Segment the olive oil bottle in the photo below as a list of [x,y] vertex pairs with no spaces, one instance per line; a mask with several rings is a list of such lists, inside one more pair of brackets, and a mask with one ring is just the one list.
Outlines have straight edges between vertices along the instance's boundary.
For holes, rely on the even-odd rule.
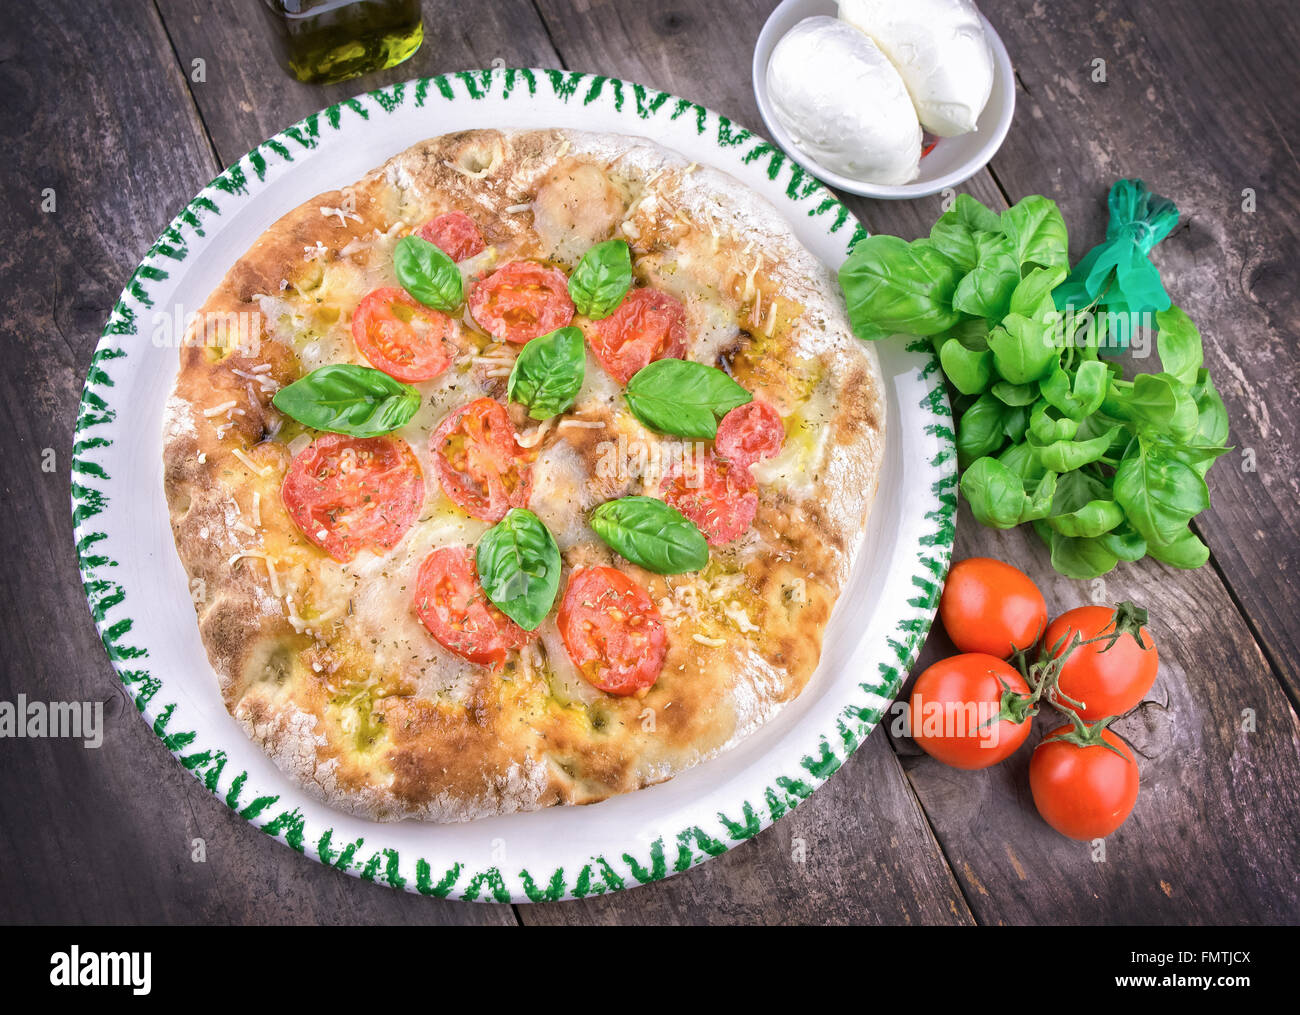
[[273,24],[283,64],[293,76],[306,83],[328,84],[394,66],[407,59],[419,49],[423,39],[423,26],[419,0],[256,0]]

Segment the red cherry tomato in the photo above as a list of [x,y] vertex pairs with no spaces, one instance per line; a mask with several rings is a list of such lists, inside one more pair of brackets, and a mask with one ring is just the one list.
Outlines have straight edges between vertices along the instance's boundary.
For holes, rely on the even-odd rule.
[[[1148,629],[1141,627],[1142,642],[1147,646],[1144,650],[1130,633],[1122,633],[1112,644],[1102,641],[1078,647],[1067,658],[1059,674],[1058,689],[1084,707],[1069,706],[1083,718],[1090,721],[1126,713],[1139,704],[1153,685],[1158,671],[1158,651]],[[1044,645],[1050,650],[1061,643],[1060,655],[1076,635],[1084,642],[1114,629],[1115,609],[1101,606],[1083,606],[1068,611],[1054,620],[1044,635]]]
[[738,468],[748,468],[757,462],[778,455],[785,441],[785,430],[780,416],[772,406],[764,402],[754,400],[729,411],[718,425],[715,443],[716,452]]
[[572,574],[558,614],[558,625],[567,651],[574,665],[585,679],[596,688],[612,695],[643,695],[658,679],[666,649],[666,633],[657,608],[647,592],[624,573],[612,567],[598,566],[579,569]]
[[613,314],[592,324],[587,336],[594,354],[608,373],[622,385],[626,385],[635,373],[653,361],[665,358],[683,358],[686,348],[685,310],[680,302],[668,294],[654,288],[639,288],[630,290]]
[[519,627],[488,600],[478,580],[473,551],[469,548],[445,546],[435,550],[424,560],[416,577],[415,608],[420,620],[437,641],[451,651],[473,662],[500,666],[509,652],[527,645],[535,636]]
[[309,540],[339,562],[349,562],[362,550],[387,550],[395,546],[417,518],[424,499],[424,477],[414,453],[406,442],[394,436],[359,438],[330,433],[320,437],[293,459],[282,484],[282,499],[288,513]]
[[705,451],[697,464],[676,463],[661,484],[661,493],[664,500],[697,525],[710,545],[722,545],[736,538],[748,528],[756,515],[758,499],[754,481],[747,469],[734,467],[718,458],[712,451]]
[[459,210],[437,216],[424,224],[417,232],[418,236],[440,248],[452,260],[458,262],[482,252],[485,248],[485,242],[477,226],[469,216]]
[[448,497],[472,516],[493,523],[500,521],[512,507],[526,507],[533,487],[529,452],[519,447],[515,439],[516,432],[504,407],[494,399],[485,397],[473,401],[447,415],[431,435],[430,447],[442,486]]
[[507,264],[474,285],[469,298],[469,308],[474,319],[482,328],[495,338],[517,344],[522,344],[569,324],[573,318],[574,307],[569,295],[567,279],[563,273],[535,262],[517,261]]
[[1067,740],[1054,740],[1058,735],[1071,733],[1072,727],[1064,726],[1052,731],[1034,751],[1029,766],[1030,789],[1037,809],[1049,826],[1069,838],[1085,841],[1107,836],[1122,825],[1133,809],[1139,792],[1139,769],[1131,751],[1120,738],[1106,729],[1100,735],[1115,751],[1100,745],[1080,746]]
[[1015,752],[1027,738],[1032,725],[1028,702],[1029,688],[1022,675],[1005,661],[984,653],[965,653],[934,663],[917,678],[908,704],[913,739],[931,756],[952,767],[969,770],[985,768],[1002,761]]
[[362,355],[376,368],[403,382],[428,380],[441,374],[451,362],[451,353],[446,342],[455,326],[447,315],[419,303],[399,288],[384,287],[372,291],[363,298],[353,315],[351,327],[355,345]]
[[1027,649],[1036,642],[1046,625],[1047,611],[1044,597],[1032,580],[1017,568],[990,558],[975,557],[957,562],[951,568],[941,596],[939,611],[944,627],[957,648],[964,652],[982,652],[1002,658],[1008,658],[1015,649]]

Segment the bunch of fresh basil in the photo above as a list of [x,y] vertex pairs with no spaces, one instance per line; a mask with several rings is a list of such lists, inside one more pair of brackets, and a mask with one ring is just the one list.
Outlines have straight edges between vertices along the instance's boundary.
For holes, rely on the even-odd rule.
[[1147,555],[1178,567],[1196,568],[1208,559],[1208,547],[1189,529],[1190,520],[1210,505],[1205,476],[1214,460],[1227,450],[1227,411],[1202,363],[1202,341],[1192,321],[1176,306],[1155,315],[1161,371],[1124,379],[1120,364],[1099,358],[1107,320],[1087,312],[1065,316],[1057,311],[1052,292],[1069,274],[1066,226],[1055,203],[1039,195],[1027,197],[999,215],[964,194],[924,238],[909,243],[892,236],[873,236],[859,241],[838,275],[854,331],[865,340],[901,333],[929,338],[954,389],[961,491],[979,522],[1003,529],[1030,522],[1050,549],[1053,567],[1070,578],[1092,578]]

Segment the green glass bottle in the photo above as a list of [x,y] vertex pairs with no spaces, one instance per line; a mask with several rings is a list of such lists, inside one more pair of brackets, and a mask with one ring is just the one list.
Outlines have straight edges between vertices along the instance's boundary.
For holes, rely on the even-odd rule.
[[274,27],[282,61],[289,72],[300,81],[317,84],[333,83],[396,65],[413,56],[423,41],[423,24],[419,0],[257,0]]

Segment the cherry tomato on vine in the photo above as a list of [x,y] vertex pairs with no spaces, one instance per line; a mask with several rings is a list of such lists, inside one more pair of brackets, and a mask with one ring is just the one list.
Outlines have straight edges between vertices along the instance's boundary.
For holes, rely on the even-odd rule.
[[[1071,708],[1087,721],[1126,713],[1141,702],[1154,683],[1158,669],[1158,652],[1148,630],[1141,624],[1146,619],[1144,610],[1135,616],[1123,603],[1118,610],[1101,606],[1082,606],[1066,612],[1054,620],[1044,635],[1044,646],[1059,657],[1077,635],[1084,641],[1115,633],[1116,638],[1080,645],[1071,652],[1061,668],[1057,686]],[[1141,631],[1141,646],[1133,634]]]
[[1043,595],[1031,579],[1016,567],[990,558],[974,557],[957,562],[951,568],[940,599],[939,613],[945,628],[955,645],[963,652],[981,652],[1006,659],[1017,649],[1027,649],[1036,642],[1047,623],[1047,610]]
[[1139,770],[1132,752],[1119,737],[1103,727],[1083,727],[1064,726],[1050,732],[1033,752],[1029,768],[1030,788],[1037,810],[1050,827],[1070,838],[1085,841],[1108,836],[1123,824],[1135,805],[1139,789]]
[[1028,684],[1017,670],[1001,659],[982,653],[965,653],[934,663],[917,678],[908,704],[913,739],[932,757],[953,767],[969,770],[986,768],[1005,759],[1019,748],[1030,732],[1032,711]]

